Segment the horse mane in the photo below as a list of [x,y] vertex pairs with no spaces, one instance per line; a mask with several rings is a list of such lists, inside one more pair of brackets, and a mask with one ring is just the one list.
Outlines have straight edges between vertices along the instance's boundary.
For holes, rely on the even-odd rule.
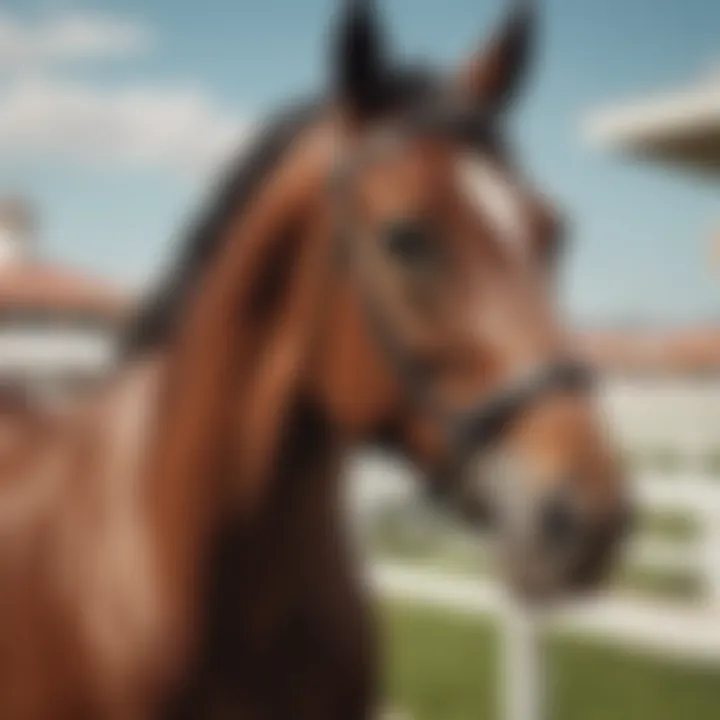
[[159,349],[170,341],[199,279],[221,249],[222,230],[232,218],[241,213],[248,207],[258,188],[282,159],[296,137],[314,121],[323,105],[315,100],[302,102],[278,114],[269,122],[252,147],[240,153],[225,175],[209,207],[195,224],[184,242],[179,259],[141,304],[127,329],[122,346],[124,357],[129,358]]

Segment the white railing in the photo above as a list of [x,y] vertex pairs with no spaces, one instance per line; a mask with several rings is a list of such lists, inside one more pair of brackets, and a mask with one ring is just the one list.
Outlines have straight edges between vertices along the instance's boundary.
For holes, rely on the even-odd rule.
[[699,537],[693,542],[684,541],[682,546],[665,542],[644,543],[634,546],[634,561],[645,566],[664,567],[668,569],[690,568],[699,572],[704,580],[708,603],[720,611],[720,478],[699,475],[675,476],[671,479],[656,475],[640,477],[635,483],[636,499],[640,506],[649,511],[682,512],[695,519],[699,530]]
[[[601,399],[609,425],[621,447],[630,453],[637,476],[634,485],[637,504],[643,511],[681,513],[692,519],[699,530],[694,538],[678,541],[639,537],[628,545],[626,563],[639,569],[691,572],[703,580],[702,598],[682,603],[615,595],[577,603],[543,616],[529,617],[508,598],[493,578],[459,576],[424,568],[383,564],[375,567],[372,578],[381,593],[469,613],[488,613],[499,619],[505,632],[504,663],[506,717],[510,720],[541,720],[547,702],[539,634],[547,628],[569,630],[666,655],[669,659],[720,663],[720,372],[715,377],[697,378],[690,377],[629,379],[611,378],[604,386]],[[361,473],[371,490],[359,503],[368,509],[411,493],[412,482],[393,481],[404,469],[371,462]]]
[[711,477],[693,476],[670,478],[654,475],[637,478],[634,486],[637,501],[643,510],[682,512],[695,519],[700,531],[696,539],[680,543],[641,540],[630,545],[628,560],[636,566],[674,570],[691,568],[703,578],[706,591],[700,600],[682,603],[613,596],[584,601],[532,616],[513,602],[493,579],[471,578],[428,569],[383,563],[373,569],[372,580],[380,592],[390,596],[470,613],[488,613],[499,619],[504,630],[504,694],[507,720],[542,720],[546,706],[543,657],[540,647],[540,635],[547,628],[568,630],[612,640],[630,647],[640,647],[676,659],[685,658],[701,662],[720,663],[720,480]]

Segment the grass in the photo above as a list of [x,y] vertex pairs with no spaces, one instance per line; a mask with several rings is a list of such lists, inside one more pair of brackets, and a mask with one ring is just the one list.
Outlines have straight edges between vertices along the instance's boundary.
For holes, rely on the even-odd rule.
[[657,540],[678,541],[691,541],[697,538],[700,528],[696,519],[687,513],[683,512],[672,512],[667,511],[661,512],[647,513],[641,516],[635,533],[640,536],[648,535]]
[[708,454],[706,461],[706,469],[709,474],[716,477],[720,478],[720,450],[716,450]]
[[639,568],[631,566],[625,566],[618,569],[612,580],[612,586],[622,592],[642,596],[672,600],[694,600],[702,597],[705,587],[703,580],[697,572],[691,569],[675,569],[669,570],[654,568]]
[[625,453],[625,463],[627,467],[640,471],[653,471],[666,475],[668,479],[683,477],[684,471],[695,472],[706,472],[711,478],[720,479],[720,448],[706,451],[699,455],[690,455],[675,449],[661,448],[638,450],[630,450]]
[[420,542],[416,542],[397,536],[387,534],[382,537],[376,537],[373,542],[372,554],[375,558],[399,561],[411,565],[417,564],[426,567],[454,571],[471,574],[486,573],[490,570],[488,560],[487,553],[482,551],[482,547],[475,547],[469,542],[454,542],[446,536],[440,536]]
[[384,615],[387,691],[390,705],[409,711],[413,720],[469,720],[498,717],[498,707],[495,692],[499,679],[495,660],[498,646],[497,637],[491,625],[474,622],[458,616],[423,610],[400,604],[388,604]]
[[[383,623],[386,652],[386,693],[391,705],[409,711],[413,720],[499,720],[498,636],[492,622],[404,604],[385,604]],[[547,646],[552,692],[547,720],[716,720],[720,715],[720,670],[681,665],[573,638],[563,637],[549,640]]]

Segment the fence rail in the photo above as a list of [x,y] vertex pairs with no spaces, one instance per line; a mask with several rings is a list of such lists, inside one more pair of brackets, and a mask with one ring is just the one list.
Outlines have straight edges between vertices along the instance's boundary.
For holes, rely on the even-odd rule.
[[670,478],[655,474],[640,476],[633,484],[637,503],[645,511],[679,511],[692,515],[699,528],[699,537],[691,541],[675,542],[642,540],[630,547],[632,562],[645,567],[672,569],[692,569],[703,576],[706,592],[701,600],[682,603],[612,596],[568,604],[545,613],[528,614],[516,605],[493,578],[482,579],[422,568],[385,563],[373,566],[371,579],[378,591],[391,597],[472,613],[491,614],[501,623],[504,633],[504,694],[507,720],[542,720],[546,706],[541,636],[546,629],[563,630],[606,639],[631,647],[637,647],[678,660],[687,659],[697,662],[720,663],[720,484],[716,478],[699,475]]

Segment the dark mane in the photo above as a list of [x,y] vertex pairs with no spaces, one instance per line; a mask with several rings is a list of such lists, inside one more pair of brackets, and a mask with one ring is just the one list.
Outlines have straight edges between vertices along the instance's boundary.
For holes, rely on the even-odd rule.
[[130,357],[157,349],[170,340],[198,279],[218,252],[223,229],[233,216],[243,211],[264,179],[280,161],[297,136],[316,118],[322,105],[319,101],[302,103],[277,115],[267,126],[253,146],[232,164],[210,206],[189,234],[184,244],[178,261],[142,303],[126,333],[122,349],[125,357]]

